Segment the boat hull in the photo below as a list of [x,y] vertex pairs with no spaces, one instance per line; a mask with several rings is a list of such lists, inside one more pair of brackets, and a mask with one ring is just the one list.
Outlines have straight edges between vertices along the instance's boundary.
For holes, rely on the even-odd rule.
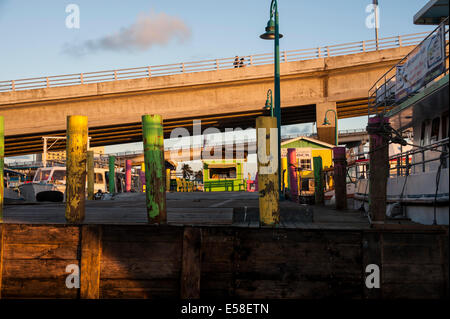
[[[408,176],[399,176],[388,179],[387,188],[387,205],[386,216],[393,217],[398,211],[399,204],[403,208],[404,216],[417,223],[429,225],[433,224],[436,218],[436,224],[443,225],[449,225],[449,173],[448,168],[441,170],[438,189],[436,194],[436,172],[427,172],[420,174],[415,174]],[[358,181],[354,197],[354,208],[358,209],[363,205],[368,212],[368,200],[369,188],[367,179],[362,179]]]

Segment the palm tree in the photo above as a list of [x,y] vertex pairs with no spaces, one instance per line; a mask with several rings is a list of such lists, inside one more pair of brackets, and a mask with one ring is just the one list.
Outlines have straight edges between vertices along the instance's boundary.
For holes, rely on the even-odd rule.
[[182,168],[181,169],[183,176],[184,179],[190,179],[190,178],[193,174],[194,173],[192,169],[189,165],[190,164],[183,164]]
[[200,170],[196,172],[194,178],[195,176],[195,180],[200,181],[204,180],[203,179],[203,172],[204,171]]

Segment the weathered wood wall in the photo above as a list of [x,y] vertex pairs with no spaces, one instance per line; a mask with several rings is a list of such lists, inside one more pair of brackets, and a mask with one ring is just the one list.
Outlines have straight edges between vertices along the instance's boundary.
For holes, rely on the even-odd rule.
[[[169,298],[226,297],[249,298],[328,298],[333,297],[356,298],[448,298],[448,229],[423,231],[375,230],[350,230],[258,229],[223,227],[188,227],[136,225],[35,225],[0,224],[0,298]],[[367,289],[365,285],[365,266],[372,263],[379,264],[381,271],[381,289]],[[66,267],[69,263],[77,265],[81,268],[80,289],[66,287]]]

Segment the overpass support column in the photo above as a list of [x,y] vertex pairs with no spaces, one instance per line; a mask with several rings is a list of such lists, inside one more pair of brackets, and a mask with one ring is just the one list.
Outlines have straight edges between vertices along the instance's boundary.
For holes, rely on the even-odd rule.
[[85,216],[86,175],[87,148],[88,136],[88,120],[86,116],[68,116],[67,119],[66,154],[66,172],[67,176],[66,181],[66,209],[65,216],[68,223],[78,223],[83,221]]
[[340,210],[341,209],[347,209],[346,179],[346,171],[347,169],[345,147],[334,147],[333,150],[334,174],[335,194],[336,209]]
[[164,151],[163,120],[160,115],[143,115],[142,118],[144,155],[146,183],[146,197],[147,215],[149,223],[166,223],[166,211],[165,172]]
[[369,119],[367,130],[370,136],[369,161],[369,211],[373,223],[384,223],[386,214],[387,184],[389,173],[389,140],[386,134],[383,134],[389,125],[389,119],[382,116],[377,116]]
[[298,202],[298,181],[297,162],[296,149],[294,148],[289,148],[287,151],[289,177],[290,183],[290,196],[292,201],[297,202]]
[[277,121],[276,117],[262,116],[256,119],[257,141],[257,156],[258,170],[257,179],[259,194],[259,212],[261,225],[267,225],[274,226],[280,223],[279,199],[278,166],[282,164],[278,162],[278,140]]
[[[335,117],[333,112],[329,112],[326,114],[328,110],[332,110],[337,113],[336,102],[327,102],[325,103],[320,103],[316,104],[316,123],[318,139],[321,141],[328,143],[335,146],[336,136],[336,127],[337,123],[335,123]],[[329,123],[330,124],[324,124],[325,115]]]

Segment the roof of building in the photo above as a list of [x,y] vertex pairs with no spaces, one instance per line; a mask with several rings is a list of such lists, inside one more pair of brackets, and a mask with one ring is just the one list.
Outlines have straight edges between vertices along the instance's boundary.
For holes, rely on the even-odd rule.
[[427,25],[436,25],[440,24],[443,20],[449,16],[449,0],[430,0],[426,5],[415,14],[413,20],[414,24]]
[[285,146],[294,142],[301,141],[305,141],[312,144],[315,144],[324,148],[332,148],[336,146],[319,140],[304,136],[301,136],[299,137],[287,140],[281,143],[281,147]]

